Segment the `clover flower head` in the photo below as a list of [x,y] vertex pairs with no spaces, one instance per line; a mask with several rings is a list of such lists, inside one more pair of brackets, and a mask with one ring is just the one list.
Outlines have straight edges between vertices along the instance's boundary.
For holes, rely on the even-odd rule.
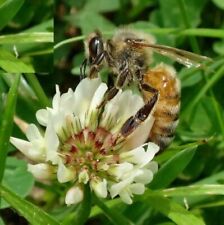
[[83,185],[89,185],[91,189],[98,197],[105,198],[109,196],[112,198],[119,196],[126,204],[132,204],[132,198],[134,194],[143,194],[145,190],[145,185],[150,182],[158,168],[157,162],[152,161],[154,155],[158,152],[159,148],[155,143],[148,143],[144,144],[147,138],[154,121],[152,114],[151,112],[146,120],[137,127],[131,134],[126,137],[122,136],[121,130],[124,123],[140,109],[144,104],[142,97],[127,90],[123,91],[119,90],[115,97],[103,105],[104,98],[108,88],[106,84],[101,82],[99,78],[93,79],[87,78],[81,81],[74,92],[70,88],[67,93],[61,94],[57,85],[56,88],[56,93],[53,99],[52,107],[37,111],[36,116],[39,124],[46,128],[42,133],[35,124],[30,124],[26,132],[27,141],[11,137],[10,142],[32,161],[32,164],[28,164],[28,170],[33,174],[35,178],[42,180],[49,180],[56,179],[60,183],[68,183],[68,188],[66,191],[65,201],[67,205],[79,203],[83,198]]

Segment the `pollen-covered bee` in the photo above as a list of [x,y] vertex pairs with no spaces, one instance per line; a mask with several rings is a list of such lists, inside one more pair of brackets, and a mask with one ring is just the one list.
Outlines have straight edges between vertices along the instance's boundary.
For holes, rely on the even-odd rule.
[[211,59],[186,51],[162,45],[156,45],[153,37],[147,34],[127,29],[119,29],[111,39],[104,40],[99,32],[91,33],[85,42],[86,55],[87,57],[84,61],[81,67],[81,75],[85,75],[85,67],[89,64],[90,68],[88,75],[91,78],[98,76],[98,72],[105,66],[109,68],[115,78],[115,82],[113,86],[108,92],[105,101],[109,100],[115,96],[119,89],[124,88],[133,83],[138,87],[145,101],[145,105],[137,112],[135,116],[130,117],[122,127],[121,132],[123,136],[128,136],[142,122],[146,119],[152,110],[155,120],[152,129],[149,134],[149,140],[159,145],[161,149],[165,148],[173,138],[176,127],[178,123],[178,119],[180,107],[180,83],[173,68],[162,63],[154,68],[149,67],[152,61],[152,55],[153,51],[166,56],[188,67],[193,66],[200,66],[203,61]]

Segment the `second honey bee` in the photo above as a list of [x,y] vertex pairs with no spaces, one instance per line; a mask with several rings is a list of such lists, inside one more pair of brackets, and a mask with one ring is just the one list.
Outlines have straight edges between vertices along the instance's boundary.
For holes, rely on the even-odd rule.
[[162,45],[156,45],[153,36],[127,29],[119,29],[111,39],[104,40],[99,32],[90,34],[85,43],[86,52],[87,58],[84,62],[81,68],[81,75],[85,75],[85,68],[88,64],[90,68],[88,75],[91,78],[98,76],[98,73],[103,66],[109,68],[113,75],[116,77],[114,85],[108,92],[105,101],[107,101],[115,96],[119,89],[124,88],[134,83],[138,87],[144,98],[145,104],[136,114],[128,119],[121,129],[121,134],[126,137],[137,128],[140,123],[144,121],[153,110],[153,115],[155,120],[152,128],[148,136],[149,140],[158,144],[162,150],[170,143],[173,138],[178,121],[180,106],[180,83],[173,68],[162,63],[154,68],[148,68],[152,60],[152,55],[153,51],[171,58],[184,65],[188,66],[200,66],[202,62],[209,59],[209,58],[186,51]]

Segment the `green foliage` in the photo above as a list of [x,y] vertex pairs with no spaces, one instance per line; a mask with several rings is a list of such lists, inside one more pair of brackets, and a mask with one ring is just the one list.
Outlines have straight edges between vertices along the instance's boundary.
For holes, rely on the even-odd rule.
[[[223,87],[224,79],[224,9],[223,0],[161,0],[157,1],[149,0],[98,0],[63,1],[59,0],[32,1],[20,0],[0,0],[0,133],[0,174],[4,175],[1,188],[1,208],[12,207],[31,224],[85,224],[98,224],[177,225],[194,224],[224,225],[223,219],[224,201],[223,193],[224,175],[224,103],[223,99],[224,93]],[[144,195],[135,197],[133,205],[126,205],[119,199],[108,199],[102,201],[94,196],[90,199],[90,194],[87,189],[85,201],[76,206],[65,207],[63,200],[65,189],[63,185],[34,183],[34,179],[26,170],[26,165],[25,161],[8,142],[9,135],[24,138],[24,133],[15,125],[12,132],[13,112],[17,96],[17,105],[14,114],[23,121],[29,123],[36,123],[35,112],[39,109],[50,105],[50,101],[55,92],[55,84],[59,84],[61,92],[74,87],[79,83],[79,68],[84,58],[83,39],[91,32],[98,29],[107,37],[111,36],[115,29],[124,25],[151,34],[156,38],[158,44],[163,44],[187,50],[211,57],[214,61],[199,68],[185,68],[166,58],[155,54],[153,66],[161,62],[165,62],[174,66],[181,81],[182,94],[180,120],[176,136],[170,147],[156,156],[160,167],[152,182],[148,187]],[[53,67],[53,30],[55,43],[54,60],[54,74],[34,74],[34,72],[51,72]],[[32,194],[25,200],[34,185],[41,197],[37,198]],[[1,213],[0,224],[9,224],[5,216]],[[18,87],[18,76],[14,73],[27,73],[22,75]],[[54,30],[53,29],[53,7],[55,3]]]
[[3,186],[0,186],[0,189],[2,197],[12,206],[33,225],[47,224],[54,225],[59,225],[59,223],[46,213],[40,208],[21,198],[13,192],[11,191],[7,188]]
[[9,0],[0,3],[0,47],[1,51],[0,58],[0,69],[6,72],[18,73],[49,72],[51,69],[45,65],[52,64],[52,60],[53,28],[52,17],[53,13],[52,9],[53,5],[53,0],[42,1]]
[[[27,167],[25,162],[12,157],[8,157],[6,163],[6,165],[3,179],[2,184],[20,196],[23,197],[27,196],[30,192],[34,184],[34,179],[32,175],[27,171]],[[2,201],[1,208],[5,208],[9,206],[9,204],[4,201]]]

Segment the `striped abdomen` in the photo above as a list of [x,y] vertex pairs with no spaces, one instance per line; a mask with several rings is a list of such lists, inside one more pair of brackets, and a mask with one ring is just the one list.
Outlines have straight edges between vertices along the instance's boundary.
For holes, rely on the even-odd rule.
[[[174,69],[167,65],[161,64],[150,70],[144,75],[144,83],[145,83],[158,90],[160,95],[154,114],[155,120],[154,124],[150,132],[149,136],[149,140],[159,145],[162,150],[172,141],[176,127],[178,123],[179,112],[180,108],[180,83],[177,77],[176,78],[176,73]],[[150,98],[152,94],[148,92],[144,91],[143,93],[146,101]]]

